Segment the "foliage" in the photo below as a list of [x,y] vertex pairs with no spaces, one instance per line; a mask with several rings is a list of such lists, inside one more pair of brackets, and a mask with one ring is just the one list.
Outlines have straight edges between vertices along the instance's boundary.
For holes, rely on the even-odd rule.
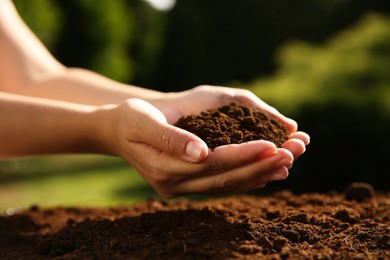
[[229,1],[221,0],[178,0],[177,4],[169,15],[169,21],[167,31],[167,41],[161,61],[162,66],[157,81],[161,86],[171,86],[165,90],[181,90],[200,84],[211,84],[222,85],[236,81],[247,83],[260,76],[268,75],[274,72],[277,66],[274,62],[274,54],[285,41],[296,39],[314,43],[320,43],[335,32],[348,27],[369,10],[377,10],[384,13],[390,11],[390,1],[347,0],[343,1],[331,0],[298,0],[294,1],[278,0],[271,1],[257,0]]
[[390,78],[390,18],[371,14],[361,20],[357,26],[341,32],[322,45],[315,45],[303,42],[295,42],[287,44],[279,51],[278,57],[279,69],[275,76],[259,80],[253,83],[253,89],[261,97],[288,113],[296,115],[306,106],[325,106],[338,104],[352,108],[359,109],[375,106],[382,115],[390,115],[390,94],[389,90]]
[[133,41],[130,47],[130,54],[131,58],[134,62],[134,77],[133,84],[148,87],[155,83],[153,75],[157,74],[158,66],[158,62],[161,57],[161,53],[165,46],[165,41],[166,27],[168,15],[167,13],[158,11],[152,8],[149,4],[145,4],[145,1],[133,0],[128,0],[128,4],[132,7],[133,21],[134,24],[132,32]]
[[88,0],[75,0],[63,1],[57,0],[65,16],[64,25],[65,29],[62,33],[55,53],[59,60],[69,66],[74,66],[85,67],[114,79],[123,81],[132,79],[132,62],[128,55],[128,46],[131,42],[132,18],[131,10],[126,4],[124,0],[111,1],[109,0],[101,0],[97,5],[96,1]]

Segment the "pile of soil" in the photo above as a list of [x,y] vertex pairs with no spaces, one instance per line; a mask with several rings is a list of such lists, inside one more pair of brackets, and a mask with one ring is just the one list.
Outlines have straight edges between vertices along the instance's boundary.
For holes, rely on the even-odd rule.
[[290,134],[289,130],[282,124],[275,119],[255,108],[251,108],[234,102],[215,109],[211,109],[203,112],[182,117],[175,125],[199,136],[210,148],[214,148],[218,146],[229,144],[239,144],[245,142],[256,140],[267,140],[275,143],[278,148],[287,140]]
[[295,195],[288,191],[282,191],[266,197],[239,195],[202,201],[181,200],[152,200],[129,207],[97,208],[57,208],[43,209],[35,206],[26,211],[10,216],[0,217],[0,259],[43,259],[47,258],[64,259],[226,259],[390,259],[390,194],[375,194],[362,187],[353,189],[346,194],[323,194],[315,193]]

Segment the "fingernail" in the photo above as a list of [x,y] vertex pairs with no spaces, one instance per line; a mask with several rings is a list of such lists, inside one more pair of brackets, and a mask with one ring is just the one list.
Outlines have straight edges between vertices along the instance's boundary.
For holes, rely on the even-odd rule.
[[195,161],[197,161],[200,157],[203,150],[203,146],[202,144],[198,142],[191,141],[187,143],[186,150],[186,155],[191,159]]

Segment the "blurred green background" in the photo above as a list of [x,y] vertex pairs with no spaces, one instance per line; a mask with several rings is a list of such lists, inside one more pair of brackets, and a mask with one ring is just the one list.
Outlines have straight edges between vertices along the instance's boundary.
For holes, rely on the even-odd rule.
[[[389,164],[390,124],[390,1],[342,0],[299,0],[295,1],[277,0],[273,1],[251,0],[236,1],[178,0],[171,10],[158,10],[143,0],[37,0],[33,1],[13,0],[22,17],[55,56],[65,65],[88,68],[116,80],[162,91],[180,91],[202,84],[222,85],[250,89],[262,99],[299,122],[300,129],[311,134],[311,143],[303,157],[299,158],[286,181],[271,184],[256,194],[265,194],[280,189],[289,189],[297,193],[336,190],[341,191],[352,181],[370,182],[377,190],[389,190],[390,176]],[[81,205],[86,206],[127,204],[154,197],[155,193],[127,163],[120,159],[103,156],[79,156],[71,155],[28,158],[0,162],[0,213],[9,208],[23,208],[35,203],[43,206],[64,205]]]

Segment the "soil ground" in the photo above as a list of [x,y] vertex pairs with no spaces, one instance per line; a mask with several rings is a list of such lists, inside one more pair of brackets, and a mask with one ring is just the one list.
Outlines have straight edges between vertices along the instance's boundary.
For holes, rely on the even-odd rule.
[[288,191],[282,191],[266,197],[260,197],[245,195],[235,195],[201,201],[179,200],[152,200],[129,207],[99,208],[58,208],[42,209],[36,206],[11,216],[0,217],[0,259],[43,259],[47,258],[62,259],[390,259],[390,194],[375,194],[365,191],[356,193],[355,189],[345,194],[320,194],[314,193],[295,195]]

